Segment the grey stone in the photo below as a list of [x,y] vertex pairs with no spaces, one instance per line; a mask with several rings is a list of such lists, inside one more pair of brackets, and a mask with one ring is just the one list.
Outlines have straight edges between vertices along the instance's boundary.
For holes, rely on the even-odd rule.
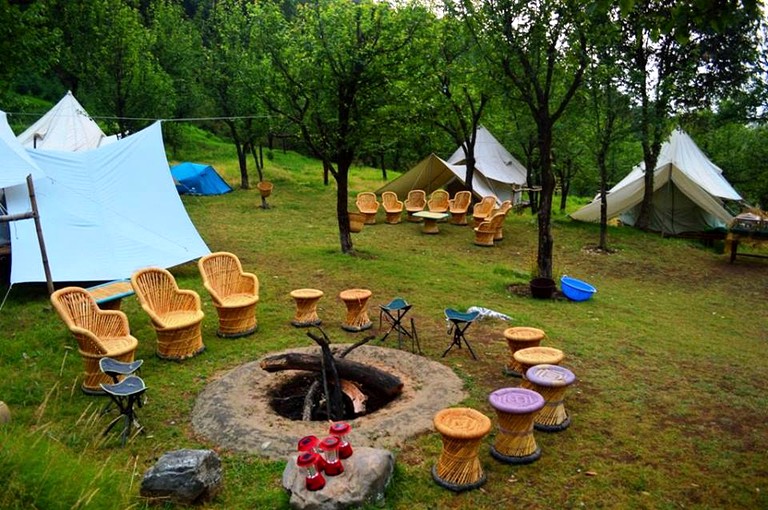
[[220,489],[222,484],[222,472],[220,458],[213,450],[202,450],[184,449],[165,453],[145,474],[142,481],[140,491],[141,496],[148,498],[160,498],[182,504],[190,504],[199,503],[213,498]]
[[326,484],[323,489],[316,491],[306,491],[304,473],[296,465],[297,454],[291,455],[283,474],[282,485],[291,493],[290,504],[293,509],[304,510],[337,510],[360,507],[364,504],[381,501],[384,497],[385,490],[391,479],[394,467],[394,457],[390,451],[365,447],[356,447],[352,456],[342,461],[344,473],[335,477],[325,476]]

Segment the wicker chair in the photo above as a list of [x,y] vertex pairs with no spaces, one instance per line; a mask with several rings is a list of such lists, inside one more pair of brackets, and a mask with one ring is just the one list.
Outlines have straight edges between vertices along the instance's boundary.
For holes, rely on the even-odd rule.
[[473,219],[474,227],[476,228],[484,221],[491,216],[491,214],[496,206],[496,197],[492,195],[482,197],[481,201],[473,206]]
[[[511,210],[512,206],[512,202],[509,200],[504,200],[498,208],[494,209],[492,215],[500,213],[506,215]],[[503,239],[503,220],[498,225],[498,229],[494,236],[494,241],[499,241]]]
[[232,338],[250,335],[257,330],[257,321],[255,311],[259,298],[259,280],[254,274],[244,272],[238,257],[231,253],[225,252],[217,252],[206,255],[199,259],[198,264],[204,286],[210,295],[217,312],[219,323],[217,334],[221,337]]
[[433,191],[427,203],[428,210],[431,212],[441,213],[445,213],[449,212],[450,207],[449,200],[449,194],[447,191],[440,189]]
[[475,236],[474,244],[481,246],[494,246],[494,239],[497,233],[506,217],[506,213],[495,213],[489,220],[481,222],[478,227],[474,228]]
[[84,361],[85,378],[81,386],[83,392],[90,394],[103,394],[100,383],[113,384],[113,379],[102,372],[99,366],[99,360],[104,357],[109,357],[122,362],[133,362],[138,343],[136,338],[130,335],[127,316],[120,310],[101,310],[88,291],[79,287],[66,287],[54,292],[51,296],[52,305],[78,342],[78,350]]
[[372,192],[360,192],[356,198],[356,205],[360,213],[364,214],[366,218],[365,224],[376,224],[376,215],[380,205],[375,194]]
[[382,195],[382,205],[386,214],[385,222],[389,224],[396,224],[400,223],[402,216],[402,211],[404,210],[404,206],[403,202],[399,200],[396,193],[389,191],[385,191]]
[[157,354],[160,358],[176,360],[182,360],[197,355],[205,349],[202,339],[201,324],[204,316],[199,295],[191,290],[179,289],[173,276],[169,271],[161,268],[146,268],[136,271],[131,277],[131,283],[142,307],[149,316],[157,335]]
[[467,225],[466,215],[470,205],[472,196],[470,191],[460,191],[455,194],[454,198],[449,200],[449,211],[452,215],[451,219],[451,223],[455,225]]
[[414,217],[413,213],[423,211],[426,206],[426,194],[424,190],[410,190],[406,199],[404,205],[408,215],[408,221],[413,222],[419,222],[424,221],[420,218]]

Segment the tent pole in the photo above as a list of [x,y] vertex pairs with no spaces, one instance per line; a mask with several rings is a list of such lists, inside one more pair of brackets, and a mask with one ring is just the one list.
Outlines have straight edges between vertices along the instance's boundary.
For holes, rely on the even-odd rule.
[[49,264],[41,227],[33,183],[31,174],[26,177],[32,211],[32,215],[34,219],[36,231],[40,248],[42,261],[44,269],[49,295],[54,293],[54,289]]

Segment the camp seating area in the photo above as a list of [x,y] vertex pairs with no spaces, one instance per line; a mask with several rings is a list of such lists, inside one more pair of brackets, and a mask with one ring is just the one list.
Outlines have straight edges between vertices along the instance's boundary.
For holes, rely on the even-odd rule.
[[[503,239],[503,224],[509,211],[514,207],[511,200],[498,201],[497,197],[490,195],[483,197],[472,206],[472,194],[466,190],[457,191],[452,198],[447,190],[440,189],[434,190],[429,195],[423,190],[415,189],[409,191],[402,201],[394,191],[384,191],[381,195],[381,204],[385,214],[384,223],[392,225],[401,223],[403,210],[409,222],[424,222],[427,213],[446,215],[435,221],[444,221],[448,217],[451,224],[457,226],[469,225],[468,217],[471,209],[474,245],[491,247]],[[361,192],[356,197],[356,202],[361,218],[365,218],[364,224],[376,224],[376,217],[379,207],[377,196],[372,192]],[[350,222],[350,231],[356,233],[362,231],[362,225],[355,229]],[[440,233],[434,228],[427,233]]]
[[256,331],[257,325],[255,309],[259,299],[259,280],[254,274],[244,272],[239,259],[234,254],[226,252],[216,252],[205,256],[199,259],[198,264],[203,283],[212,300],[219,319],[219,328],[217,334],[222,337],[236,337],[249,335]]

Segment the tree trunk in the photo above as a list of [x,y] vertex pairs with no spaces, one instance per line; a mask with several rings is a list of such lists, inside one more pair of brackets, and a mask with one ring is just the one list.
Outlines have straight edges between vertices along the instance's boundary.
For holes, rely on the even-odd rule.
[[348,209],[348,202],[349,198],[348,191],[348,180],[349,166],[343,166],[340,162],[335,176],[337,184],[337,202],[336,206],[339,230],[339,236],[342,254],[354,254],[354,248],[351,237]]
[[552,145],[552,128],[548,113],[543,113],[542,118],[538,119],[539,131],[539,148],[541,169],[542,189],[540,193],[538,215],[538,243],[537,264],[539,277],[552,278],[553,256],[553,249],[554,241],[551,231],[551,222],[552,200],[554,191],[555,181],[552,169],[551,153]]
[[241,189],[250,189],[248,173],[247,172],[247,158],[246,149],[247,142],[243,142],[240,137],[233,120],[225,120],[226,125],[229,127],[232,138],[236,148],[238,158],[241,180]]
[[[403,382],[397,377],[384,371],[369,365],[345,359],[335,359],[335,365],[340,378],[350,380],[369,387],[373,388],[390,397],[402,394]],[[285,353],[264,358],[260,363],[260,367],[267,372],[275,372],[287,370],[300,370],[316,372],[322,372],[322,357],[318,355],[299,353]]]

